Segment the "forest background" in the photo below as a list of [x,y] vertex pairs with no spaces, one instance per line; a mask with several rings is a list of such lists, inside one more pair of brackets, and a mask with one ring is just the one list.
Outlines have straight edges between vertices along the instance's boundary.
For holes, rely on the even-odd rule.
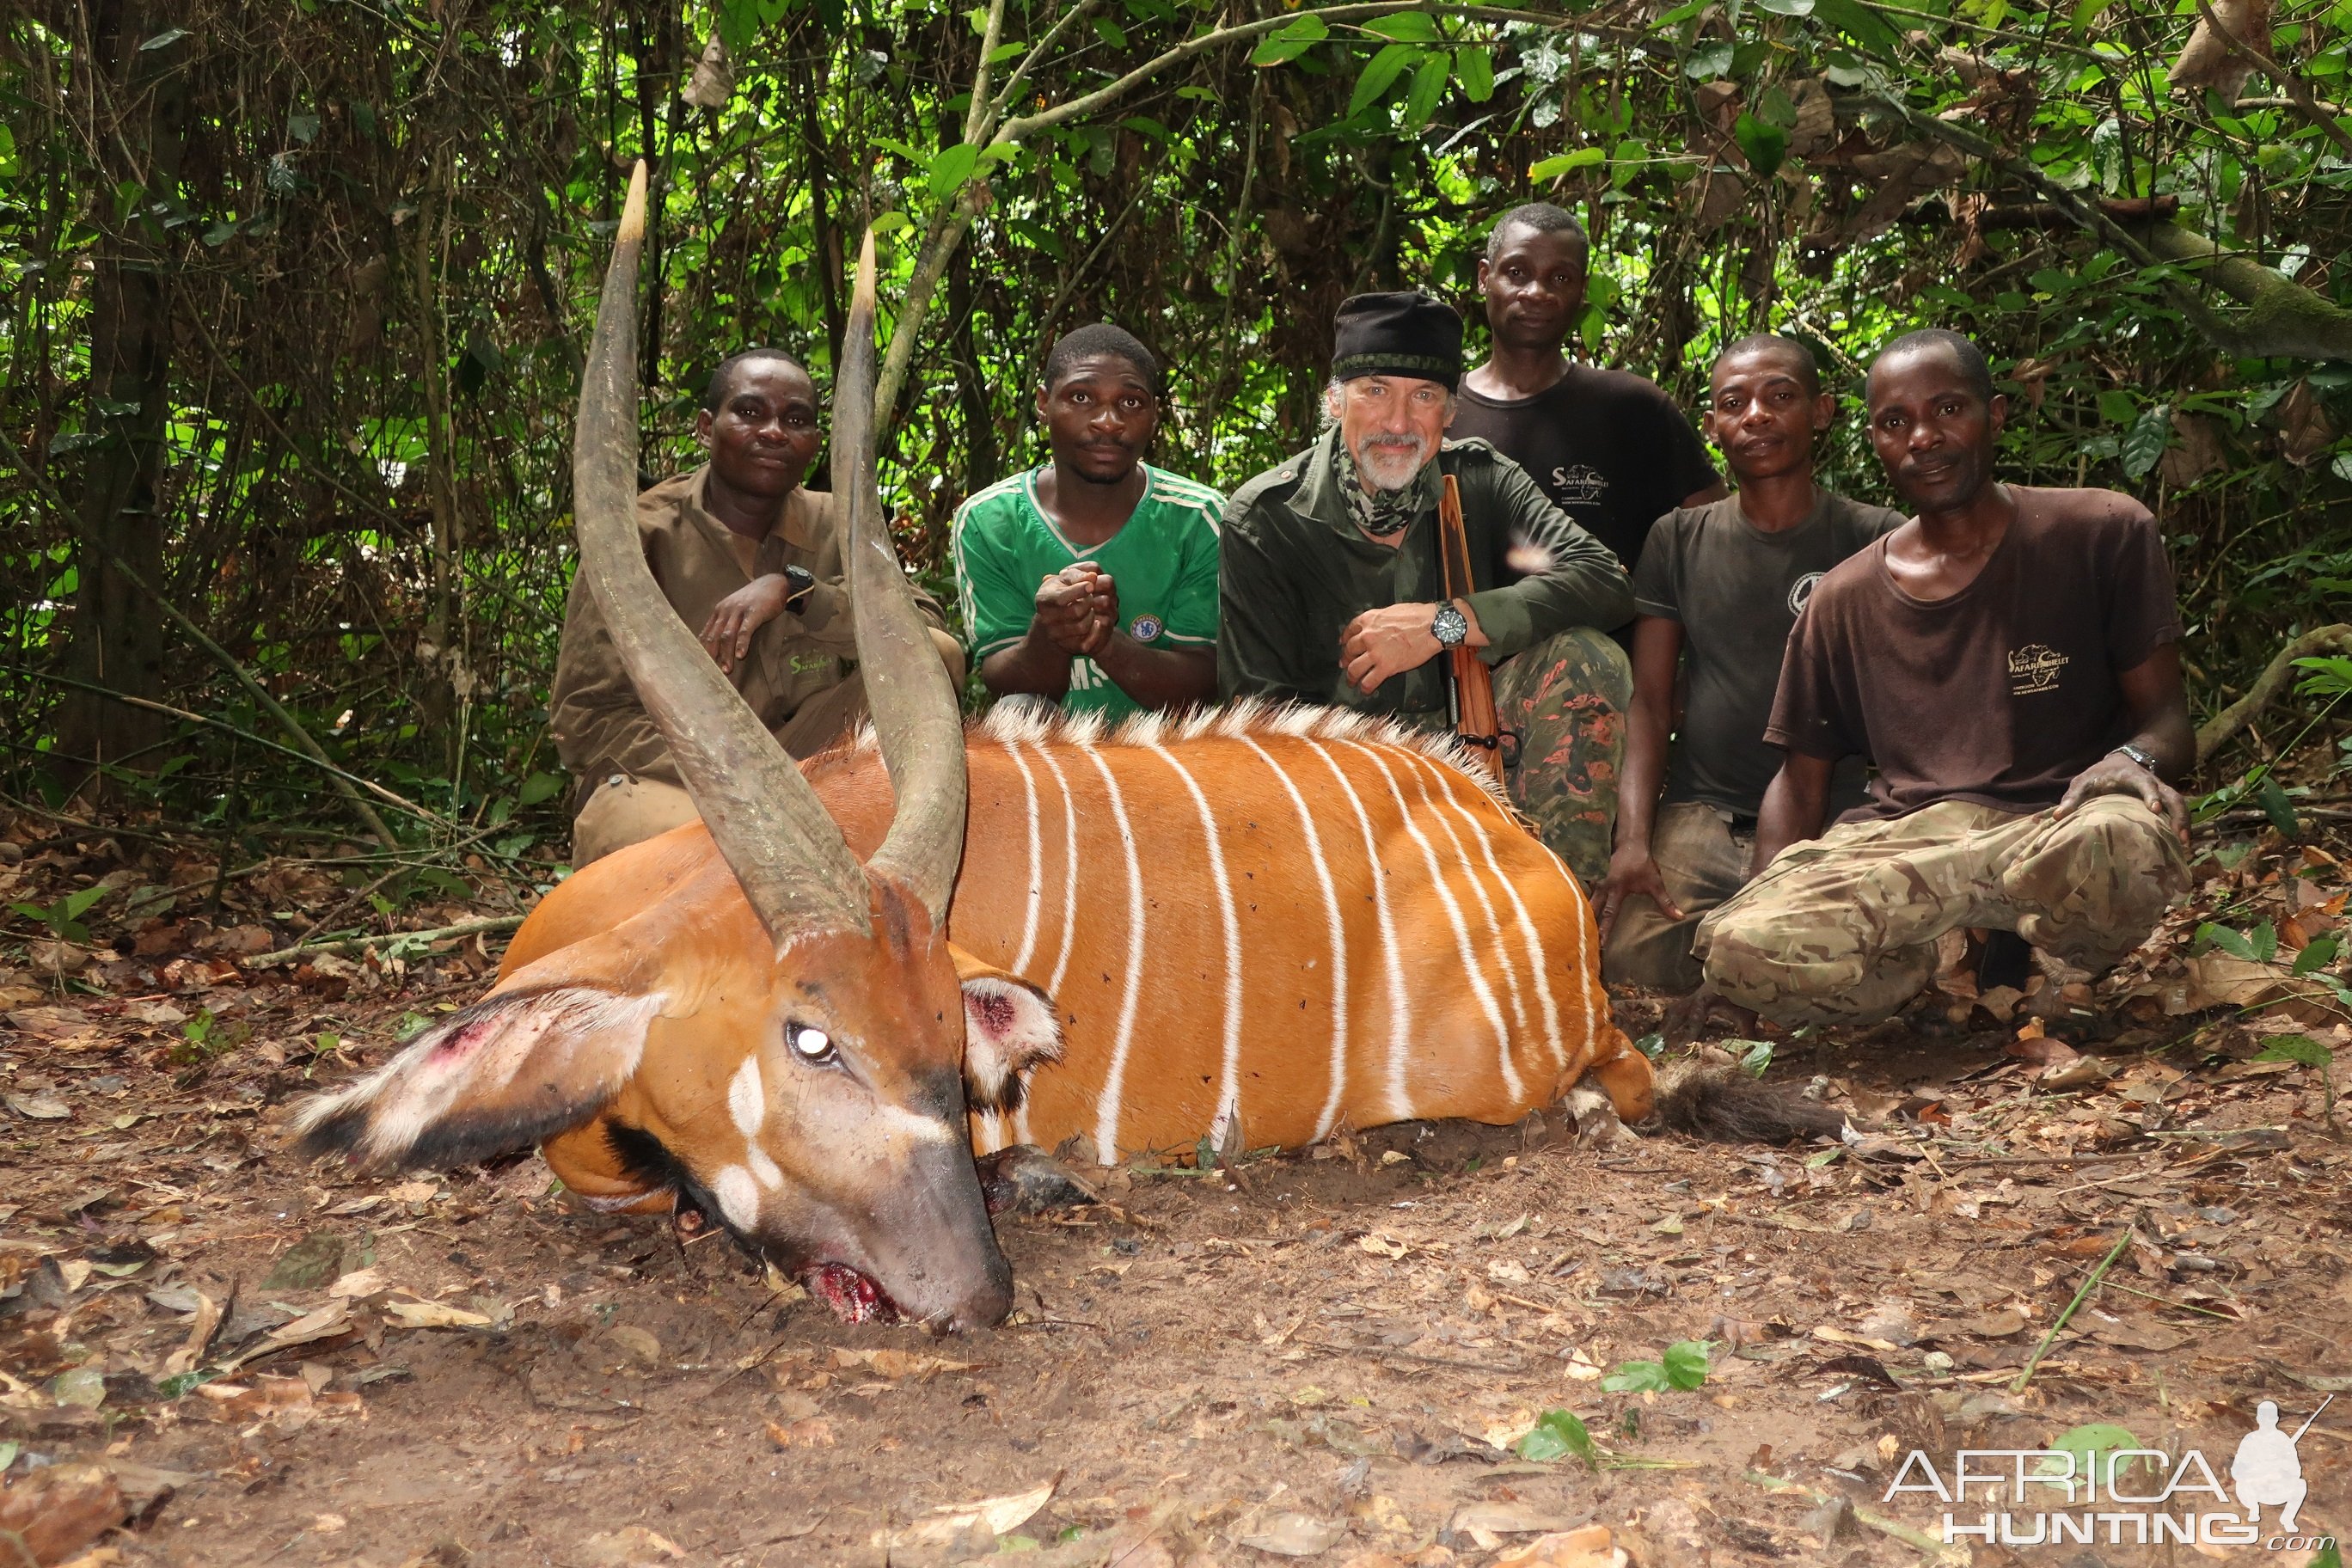
[[1163,353],[1173,389],[1158,461],[1229,488],[1312,437],[1333,308],[1352,290],[1419,284],[1475,310],[1474,260],[1496,214],[1540,195],[1579,211],[1595,241],[1584,351],[1697,404],[1715,347],[1768,327],[1814,342],[1848,411],[1826,453],[1830,483],[1885,498],[1854,414],[1862,364],[1895,332],[1941,323],[1983,342],[2014,405],[2004,456],[2015,479],[2120,487],[2156,509],[2179,567],[2210,815],[2343,816],[2352,668],[2352,0],[2271,8],[2260,0],[1604,0],[1592,5],[1002,0],[971,10],[912,0],[27,0],[0,22],[0,801],[72,830],[92,812],[216,837],[226,866],[258,831],[381,841],[347,871],[388,918],[403,898],[468,896],[477,874],[536,883],[564,845],[544,703],[571,568],[569,430],[583,342],[630,161],[648,157],[657,180],[639,369],[651,470],[690,465],[695,400],[714,361],[746,343],[782,344],[826,377],[859,226],[876,222],[896,319],[884,384],[885,482],[908,559],[936,582],[960,498],[1041,455],[1028,401],[1045,344],[1074,324],[1113,319]]

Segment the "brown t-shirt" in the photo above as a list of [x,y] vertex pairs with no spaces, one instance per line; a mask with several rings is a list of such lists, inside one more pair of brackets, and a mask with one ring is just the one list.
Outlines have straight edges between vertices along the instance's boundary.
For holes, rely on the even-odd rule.
[[2055,805],[2074,777],[2135,731],[2117,678],[2181,635],[2169,564],[2154,519],[2137,500],[2109,490],[2010,488],[2019,513],[1977,577],[1958,594],[1931,603],[1904,593],[1887,571],[1885,537],[1865,547],[1819,581],[1790,637],[1766,740],[1822,760],[1860,753],[1876,764],[1870,802],[1845,819],[1892,818],[1950,798],[2021,813]]

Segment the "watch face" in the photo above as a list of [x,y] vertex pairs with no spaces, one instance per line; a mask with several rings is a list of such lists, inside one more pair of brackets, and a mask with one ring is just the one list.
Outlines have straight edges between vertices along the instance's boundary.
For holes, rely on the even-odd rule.
[[1458,645],[1467,635],[1467,619],[1458,608],[1448,604],[1438,610],[1433,619],[1432,633],[1442,645],[1449,647]]

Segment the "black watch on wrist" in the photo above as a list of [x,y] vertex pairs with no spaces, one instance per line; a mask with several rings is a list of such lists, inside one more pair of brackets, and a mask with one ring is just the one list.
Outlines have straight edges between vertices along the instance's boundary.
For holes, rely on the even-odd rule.
[[1450,601],[1439,605],[1433,615],[1430,631],[1442,647],[1449,649],[1458,647],[1465,640],[1469,628],[1467,618],[1459,607]]
[[798,613],[816,585],[816,580],[812,573],[798,565],[786,565],[782,574],[787,582],[788,591],[783,608],[790,612]]

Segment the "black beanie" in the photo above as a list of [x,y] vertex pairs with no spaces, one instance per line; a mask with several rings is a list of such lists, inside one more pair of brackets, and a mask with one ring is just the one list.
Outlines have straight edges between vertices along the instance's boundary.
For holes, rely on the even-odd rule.
[[1463,322],[1458,313],[1447,303],[1417,290],[1355,295],[1343,302],[1335,320],[1332,376],[1339,382],[1377,374],[1392,374],[1438,382],[1454,391],[1463,372]]

